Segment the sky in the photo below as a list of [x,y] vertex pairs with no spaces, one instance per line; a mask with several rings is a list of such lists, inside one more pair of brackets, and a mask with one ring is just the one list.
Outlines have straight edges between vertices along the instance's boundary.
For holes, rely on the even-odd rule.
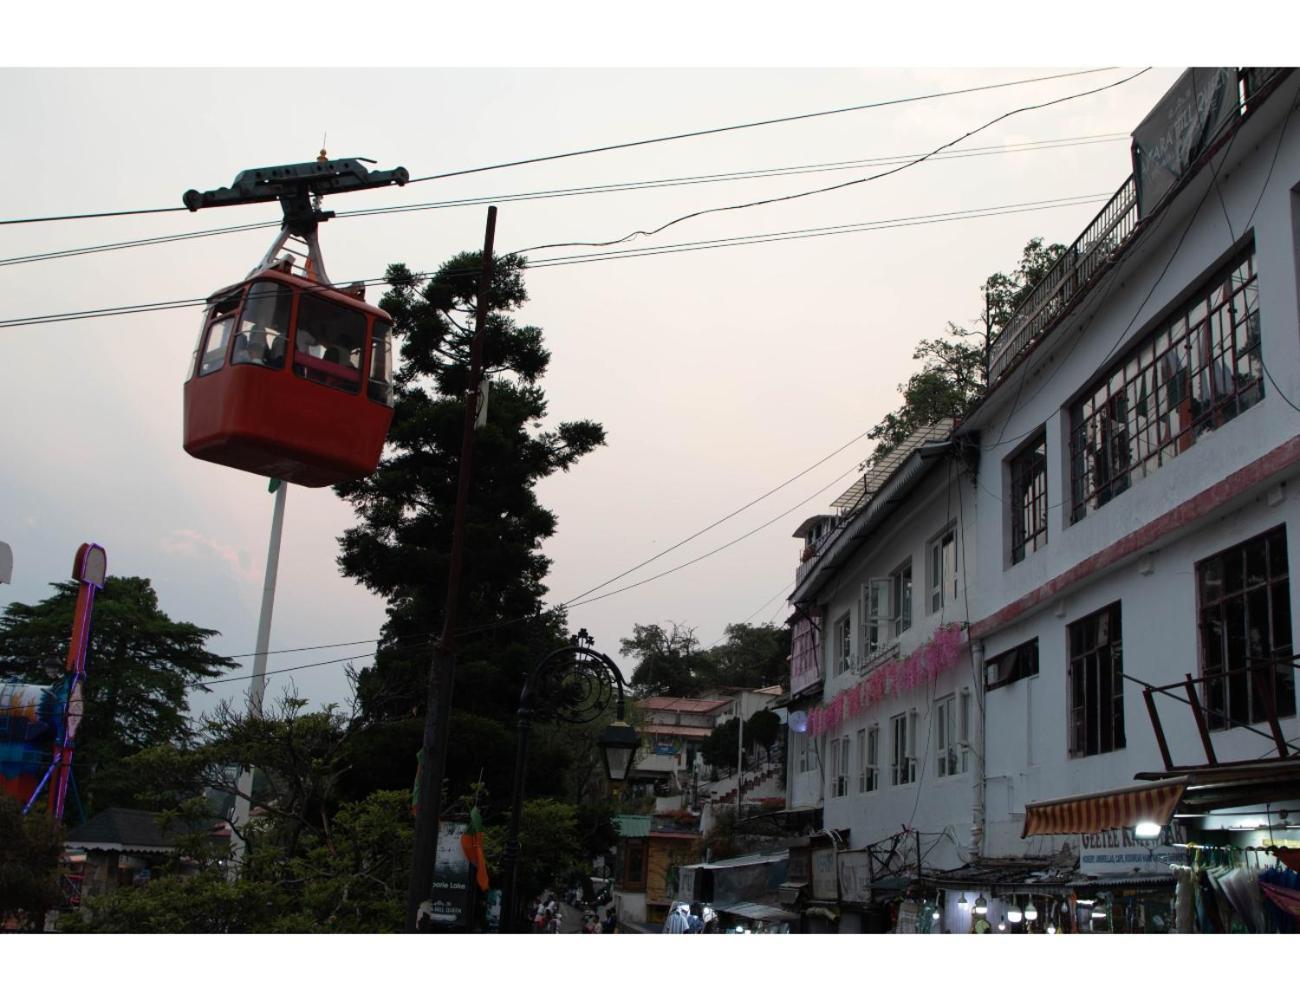
[[[890,228],[529,270],[521,321],[542,327],[553,358],[545,381],[550,423],[587,417],[605,426],[608,445],[537,489],[559,526],[547,544],[549,600],[566,602],[693,534],[842,448],[895,407],[917,343],[955,324],[977,326],[984,277],[1014,266],[1029,237],[1069,243],[1130,172],[1127,135],[1178,75],[1165,67],[1098,94],[1015,115],[952,147],[982,154],[932,160],[874,182],[816,196],[696,218],[632,245],[643,247],[912,218]],[[313,159],[323,140],[331,156],[364,156],[419,176],[690,131],[1088,69],[1085,64],[1049,69],[552,69],[518,70],[12,69],[1,71],[0,129],[25,156],[25,183],[0,189],[0,219],[173,206],[185,189],[225,186],[244,168]],[[14,580],[0,600],[40,600],[83,540],[105,545],[111,573],[150,577],[168,615],[220,631],[210,648],[230,656],[253,651],[272,504],[265,479],[192,459],[181,448],[181,393],[201,314],[189,309],[0,329],[7,350],[0,386],[11,419],[0,425],[0,454],[5,455],[2,537],[15,549]],[[507,194],[922,154],[1014,109],[1090,90],[1132,75],[1140,66],[619,150],[326,200],[335,211],[481,197],[498,198],[497,248],[611,240],[695,211],[800,192],[880,171],[880,166],[517,202]],[[784,621],[798,550],[791,532],[845,489],[871,445],[863,438],[770,497],[606,589],[644,580],[766,525],[724,551],[648,584],[572,609],[569,619],[624,665],[617,646],[638,624],[678,622],[711,646],[730,622]],[[275,233],[257,231],[0,267],[3,318],[200,297],[248,272]],[[338,538],[355,516],[331,491],[290,488],[271,643],[273,650],[374,639],[384,618],[383,601],[337,572]],[[391,261],[430,271],[453,253],[481,246],[486,208],[480,205],[331,221],[320,230],[325,259],[335,281],[380,277]],[[274,206],[259,206],[0,227],[0,258],[278,219]],[[290,680],[312,702],[346,700],[343,663],[273,677],[271,691]],[[1068,206],[919,225],[914,217],[1087,196]],[[272,670],[350,655],[363,667],[370,644],[270,657]],[[244,687],[229,683],[193,700],[199,710]],[[1005,146],[1066,140],[1081,144],[1009,151]],[[536,259],[590,251],[538,251]]]
[[[799,547],[791,532],[844,490],[871,449],[863,434],[897,404],[919,340],[980,322],[982,280],[1015,264],[1030,237],[1069,243],[1130,172],[1128,134],[1178,76],[1176,57],[1121,86],[1009,117],[953,145],[947,154],[870,183],[780,203],[704,215],[624,246],[654,250],[699,241],[876,223],[864,231],[530,269],[520,321],[542,327],[551,353],[548,425],[582,417],[602,423],[608,444],[538,487],[540,501],[557,515],[547,599],[564,603],[650,559],[568,614],[630,673],[617,647],[638,623],[682,624],[709,647],[731,622],[783,622]],[[157,68],[161,53],[182,52],[196,63],[293,62],[275,42],[278,14],[262,32],[225,38],[191,31],[184,51],[134,42],[112,52],[121,65],[77,69],[106,61],[92,7],[69,45],[11,52],[0,72],[0,132],[23,165],[0,190],[0,219],[178,206],[183,191],[228,185],[242,168],[312,160],[323,143],[332,157],[365,156],[418,177],[633,141],[1108,66],[1099,72],[609,151],[328,199],[335,211],[490,197],[498,205],[497,252],[555,243],[608,241],[701,210],[783,196],[869,175],[891,166],[860,161],[925,154],[1011,111],[1116,83],[1152,61],[1089,58],[1090,53],[944,69],[942,45],[908,57],[907,43],[863,53],[860,68],[814,68],[820,60],[853,64],[854,37],[809,39],[806,23],[790,25],[790,46],[730,37],[728,49],[707,47],[720,16],[696,14],[694,31],[673,35],[672,3],[661,22],[638,24],[627,67],[599,66],[583,37],[549,28],[544,56],[528,40],[537,12],[527,7],[515,29],[454,52],[440,69],[366,69],[374,54],[335,38],[315,67]],[[264,479],[190,458],[181,448],[181,394],[201,315],[192,308],[1,329],[0,537],[14,548],[14,575],[0,602],[41,600],[83,540],[105,545],[111,573],[151,578],[168,615],[220,631],[211,649],[231,656],[253,652],[272,507]],[[245,274],[269,245],[273,228],[22,264],[8,257],[279,219],[274,206],[0,226],[0,319],[201,297]],[[383,600],[338,573],[338,538],[356,519],[331,491],[290,487],[270,649],[358,644],[270,656],[272,671],[348,656],[364,667],[384,617]],[[325,259],[335,281],[378,278],[392,261],[431,271],[452,254],[481,246],[486,208],[482,204],[331,221],[320,229]],[[806,173],[523,200],[508,196],[560,189],[844,163],[859,165]],[[272,676],[272,693],[289,683],[314,704],[348,699],[342,662]],[[196,711],[245,691],[239,681],[194,696]],[[666,550],[801,473],[794,481],[684,545]],[[383,39],[414,64],[423,50],[416,39]],[[600,596],[700,558],[699,562],[621,593]],[[921,217],[955,212],[993,215],[940,222]],[[1015,206],[1067,198],[1072,203],[1024,211]],[[537,251],[534,262],[587,249]],[[971,62],[960,44],[948,62]]]

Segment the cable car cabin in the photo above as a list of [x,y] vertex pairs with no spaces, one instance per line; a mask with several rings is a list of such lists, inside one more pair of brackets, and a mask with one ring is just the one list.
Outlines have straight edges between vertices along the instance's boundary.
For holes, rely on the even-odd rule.
[[323,487],[367,475],[376,469],[392,416],[391,316],[356,296],[293,275],[283,261],[211,296],[184,394],[184,449],[196,458],[309,487]]

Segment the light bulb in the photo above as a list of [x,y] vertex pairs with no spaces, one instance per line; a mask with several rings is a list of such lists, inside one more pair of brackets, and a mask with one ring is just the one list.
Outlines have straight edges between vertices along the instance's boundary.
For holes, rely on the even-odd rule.
[[938,921],[940,918],[940,910],[936,909],[932,911],[931,918],[932,921]]
[[1024,915],[1018,906],[1013,902],[1008,910],[1006,914],[1006,918],[1010,923],[1015,924],[1020,923]]
[[1024,919],[1029,922],[1032,922],[1036,920],[1038,916],[1038,912],[1031,898],[1023,912]]
[[1049,925],[1047,929],[1047,934],[1054,935],[1058,933],[1057,929],[1055,925]]
[[974,905],[973,912],[977,914],[982,915],[987,913],[987,902],[981,893],[976,899]]
[[1161,832],[1161,826],[1155,822],[1149,821],[1142,821],[1137,824],[1134,830],[1135,836],[1140,839],[1154,839],[1159,837]]
[[963,891],[958,901],[958,905],[963,908],[967,906],[968,902]]
[[1000,920],[997,928],[999,932],[1005,932],[1006,928],[1006,920]]

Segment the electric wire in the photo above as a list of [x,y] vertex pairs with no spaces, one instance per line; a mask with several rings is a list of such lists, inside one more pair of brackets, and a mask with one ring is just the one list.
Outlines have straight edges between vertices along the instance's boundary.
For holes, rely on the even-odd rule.
[[[587,255],[572,255],[526,262],[521,265],[524,269],[535,270],[556,266],[742,246],[784,241],[926,225],[1077,206],[1096,200],[1102,196],[1090,194],[1064,197],[1043,202],[1021,203],[976,210],[956,210],[944,213],[846,224],[809,230],[792,230],[653,247],[631,248],[619,251],[603,251]],[[208,296],[140,304],[105,307],[0,320],[0,329],[38,325],[84,319],[97,319],[189,308],[205,305]],[[370,287],[388,284],[383,277],[334,283],[338,285],[362,285]],[[417,281],[433,277],[434,272],[418,272],[412,275]]]
[[686,568],[723,551],[763,530],[819,497],[826,491],[848,476],[856,474],[859,466],[855,463],[850,469],[840,475],[808,497],[770,520],[720,546],[693,559],[652,576],[620,588],[581,600],[567,602],[561,606],[568,610],[623,593],[657,580]]
[[1134,74],[1104,86],[1033,105],[1028,105],[1006,112],[918,157],[890,169],[865,177],[811,190],[738,204],[703,209],[678,217],[651,230],[636,230],[618,239],[605,241],[581,241],[538,245],[517,252],[522,253],[573,246],[604,247],[621,244],[640,236],[651,237],[671,227],[692,219],[721,212],[735,211],[810,197],[872,182],[906,170],[922,163],[948,148],[1011,117],[1028,111],[1037,110],[1100,93],[1128,83],[1149,71],[1151,67],[1147,67]]
[[[909,153],[859,160],[811,164],[652,180],[619,182],[609,184],[470,197],[459,199],[336,212],[336,218],[354,218],[597,194],[636,191],[846,170],[866,166],[907,161],[919,154]],[[279,228],[280,222],[252,223],[35,253],[0,259],[0,267],[157,245],[227,234]],[[1049,151],[1127,139],[1126,133],[1103,133],[1058,139],[1036,140],[952,151],[937,155],[933,159],[944,160],[1032,151]]]
[[[1075,71],[882,101],[872,103],[700,130],[528,158],[416,177],[407,181],[407,185],[514,167],[697,137],[878,108],[905,104],[1110,71],[1117,67],[1102,67],[1088,70]],[[57,215],[0,220],[0,226],[188,211],[183,205],[157,208]]]

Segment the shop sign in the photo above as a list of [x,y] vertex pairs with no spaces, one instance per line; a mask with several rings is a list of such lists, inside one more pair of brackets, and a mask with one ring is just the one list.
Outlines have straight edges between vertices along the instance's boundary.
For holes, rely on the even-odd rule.
[[811,856],[812,877],[811,882],[813,898],[821,900],[836,900],[838,896],[838,876],[835,847],[815,848]]
[[657,742],[654,749],[655,755],[676,755],[677,751],[674,743]]
[[838,855],[839,898],[842,902],[867,903],[870,897],[870,878],[867,851],[845,851]]
[[1233,66],[1188,69],[1132,134],[1132,152],[1140,217],[1145,217],[1177,182],[1238,111],[1237,73]]
[[1186,843],[1186,832],[1180,824],[1172,824],[1163,828],[1158,839],[1138,839],[1131,828],[1118,828],[1097,833],[1080,835],[1080,873],[1086,875],[1149,874],[1169,874],[1169,864],[1187,864],[1187,849],[1173,845]]
[[440,825],[436,851],[429,917],[438,925],[447,928],[468,926],[470,914],[470,863],[461,846],[461,836],[468,831],[467,823],[443,821]]

